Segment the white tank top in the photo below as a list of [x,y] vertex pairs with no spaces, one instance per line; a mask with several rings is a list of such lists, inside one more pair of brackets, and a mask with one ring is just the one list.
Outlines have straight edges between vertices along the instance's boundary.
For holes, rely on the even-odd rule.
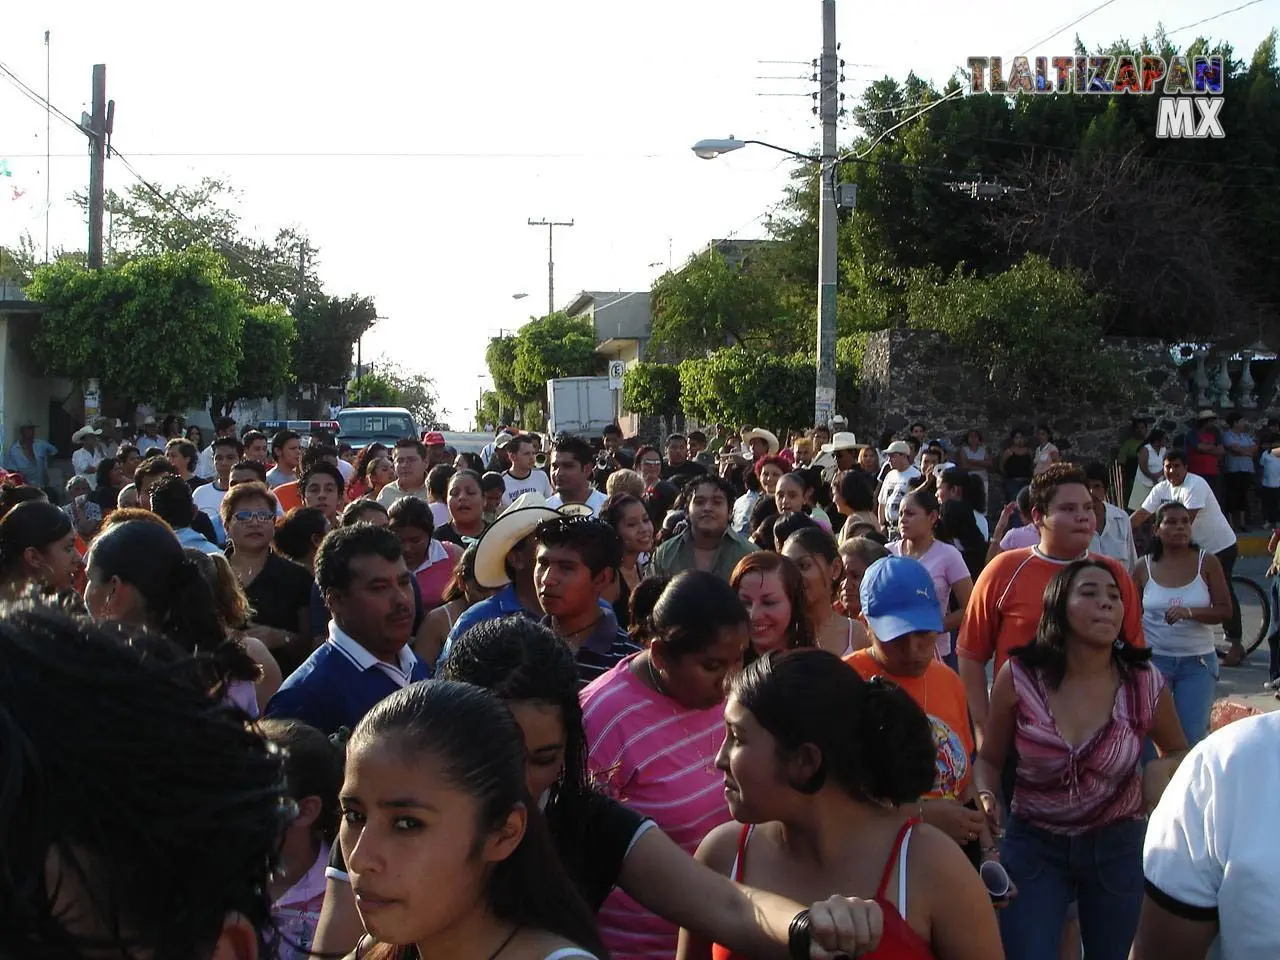
[[1147,643],[1155,654],[1170,656],[1201,656],[1215,653],[1214,633],[1209,625],[1188,619],[1172,624],[1166,622],[1165,615],[1170,606],[1207,607],[1211,605],[1210,591],[1202,572],[1205,553],[1200,551],[1197,575],[1188,583],[1175,587],[1160,586],[1152,577],[1150,558],[1144,558],[1147,570],[1147,578],[1143,593],[1143,626]]

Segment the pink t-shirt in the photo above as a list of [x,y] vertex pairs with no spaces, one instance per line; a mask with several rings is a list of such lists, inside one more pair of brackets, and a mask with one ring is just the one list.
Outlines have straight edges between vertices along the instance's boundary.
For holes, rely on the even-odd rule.
[[1041,538],[1039,529],[1033,524],[1025,524],[1006,533],[1000,542],[1001,551],[1006,551],[1038,546]]
[[425,562],[414,571],[425,610],[430,611],[442,604],[442,595],[452,577],[457,562],[463,551],[455,544],[438,541],[433,539],[430,544]]
[[[929,571],[944,620],[949,611],[952,585],[971,576],[960,550],[950,544],[935,540],[925,555],[915,558]],[[951,634],[944,631],[938,634],[936,645],[939,657],[946,657],[951,651]],[[904,541],[896,540],[887,545],[888,552],[896,556],[903,556]]]
[[[691,856],[711,829],[731,819],[723,793],[723,777],[713,763],[724,739],[723,704],[707,710],[690,710],[648,688],[631,674],[632,655],[584,688],[580,695],[588,747],[588,765],[594,779],[604,791],[639,814],[650,818]],[[615,889],[597,914],[601,936],[613,957],[669,959],[675,954],[678,928],[648,911],[621,891]]]

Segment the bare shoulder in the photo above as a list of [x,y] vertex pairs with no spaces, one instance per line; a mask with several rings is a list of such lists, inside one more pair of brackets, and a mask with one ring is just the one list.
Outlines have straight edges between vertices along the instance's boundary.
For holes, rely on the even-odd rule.
[[926,890],[935,890],[942,894],[957,889],[957,885],[971,885],[979,888],[982,882],[976,870],[960,846],[949,836],[935,827],[921,823],[912,828],[908,853],[909,874],[915,883],[923,882]]
[[574,960],[578,958],[591,958],[595,956],[591,951],[562,937],[543,930],[523,930],[518,933],[510,946],[502,953],[511,960],[548,960],[553,957]]
[[732,820],[715,827],[701,842],[694,857],[717,872],[727,876],[732,872],[733,863],[736,856],[741,835],[744,825]]

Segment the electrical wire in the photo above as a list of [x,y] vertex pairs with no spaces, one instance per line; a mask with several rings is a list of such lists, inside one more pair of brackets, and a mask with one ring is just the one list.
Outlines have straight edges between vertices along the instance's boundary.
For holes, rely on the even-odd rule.
[[1248,2],[1183,26],[1165,32],[1165,36],[1170,36],[1181,31],[1193,28],[1247,8],[1263,1],[1261,0],[1248,0]]

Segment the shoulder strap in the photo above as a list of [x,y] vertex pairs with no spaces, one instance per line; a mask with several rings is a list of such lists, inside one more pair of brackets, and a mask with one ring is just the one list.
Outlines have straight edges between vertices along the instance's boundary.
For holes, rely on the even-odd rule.
[[743,872],[745,868],[745,856],[748,841],[754,826],[750,824],[743,824],[740,832],[737,850],[731,871],[731,878],[736,882],[741,882]]
[[[919,822],[918,818],[913,817],[903,824],[896,837],[893,847],[885,865],[883,874],[875,895],[879,899],[883,899],[887,890],[888,883],[895,865],[899,865],[900,879],[900,895],[902,890],[903,881],[902,876],[905,872],[905,842],[915,824]],[[901,902],[898,906],[899,913],[903,913],[905,907]],[[901,865],[897,864],[901,858]]]

